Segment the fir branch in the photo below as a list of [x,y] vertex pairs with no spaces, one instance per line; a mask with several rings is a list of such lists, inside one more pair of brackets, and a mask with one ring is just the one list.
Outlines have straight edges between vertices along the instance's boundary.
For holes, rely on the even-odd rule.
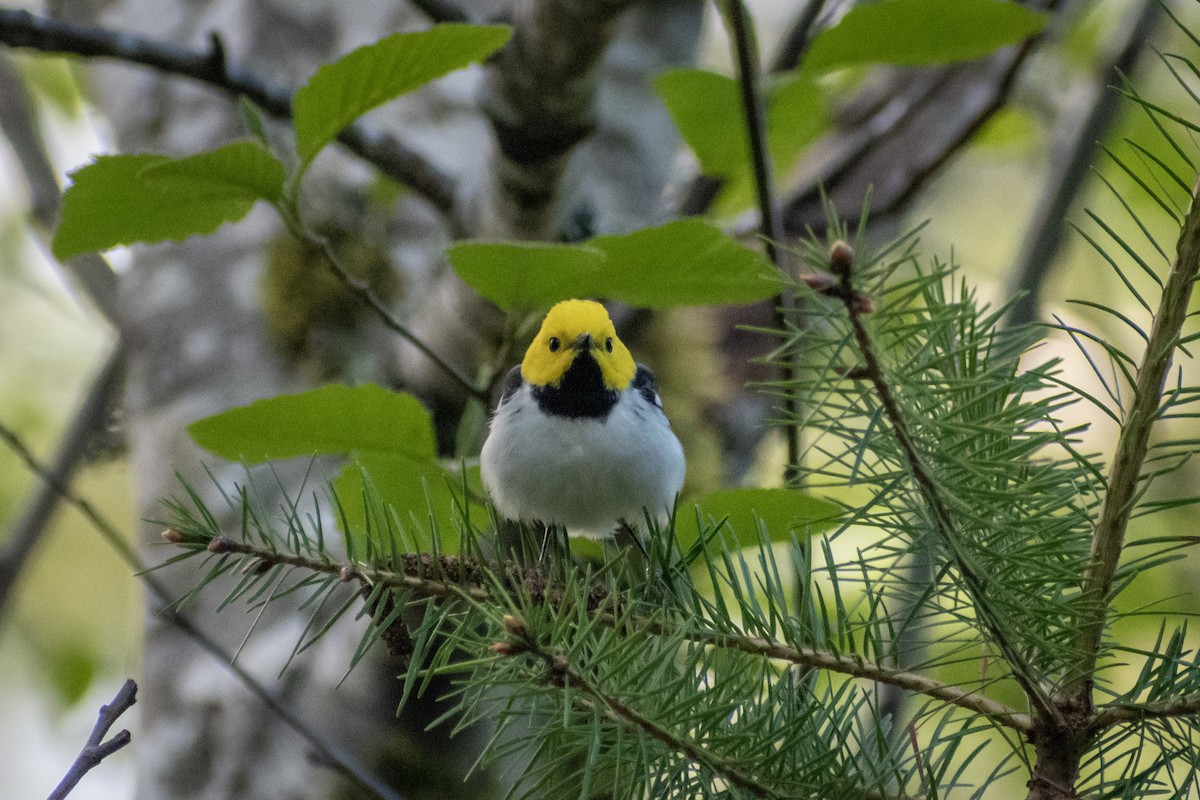
[[[521,587],[536,603],[547,602],[553,607],[561,605],[565,596],[562,587],[551,582],[541,570],[524,568],[512,562],[486,563],[465,557],[405,552],[392,557],[390,567],[382,568],[359,562],[351,563],[287,553],[221,536],[198,542],[191,533],[169,528],[163,535],[170,541],[199,550],[198,544],[215,555],[236,554],[250,559],[242,568],[248,572],[264,572],[275,566],[285,565],[361,583],[364,596],[380,586],[411,591],[425,598],[444,599],[460,597],[495,606],[505,599],[494,594],[496,587],[506,592]],[[612,600],[601,587],[594,587],[589,595],[588,607],[594,621],[608,627],[629,627],[659,637],[678,636],[703,645],[728,649],[887,684],[981,714],[1001,726],[1027,733],[1033,727],[1030,717],[990,698],[911,672],[892,669],[852,655],[840,655],[808,647],[795,647],[769,639],[684,625],[676,629],[671,623],[646,617],[620,621],[605,610]]]
[[1090,567],[1084,575],[1081,590],[1081,612],[1077,620],[1079,658],[1060,695],[1092,708],[1091,692],[1116,574],[1124,544],[1125,533],[1135,504],[1152,430],[1159,414],[1164,386],[1188,311],[1193,285],[1200,268],[1200,209],[1194,188],[1192,203],[1186,214],[1176,247],[1176,258],[1166,282],[1137,375],[1133,396],[1124,418],[1107,481],[1107,489],[1092,538]]
[[977,693],[967,691],[955,686],[941,683],[918,673],[892,669],[852,655],[841,655],[808,647],[795,647],[758,637],[720,633],[714,631],[692,630],[685,635],[693,641],[775,659],[784,660],[801,666],[825,670],[892,686],[973,711],[1000,725],[1025,733],[1032,730],[1032,720],[1028,714],[1021,713],[999,702]]
[[970,560],[959,544],[959,535],[950,506],[925,463],[882,367],[873,339],[863,320],[863,311],[855,301],[853,282],[854,254],[848,245],[840,241],[831,246],[829,258],[831,272],[840,278],[840,297],[846,310],[858,352],[863,361],[861,377],[871,383],[905,461],[910,475],[927,506],[940,537],[950,550],[959,574],[985,627],[1010,666],[1013,676],[1039,714],[1059,725],[1065,722],[1063,715],[1040,685],[1036,676],[1017,650],[1014,638],[988,600],[986,579]]
[[174,598],[167,586],[150,573],[148,565],[140,558],[126,539],[89,501],[77,494],[39,461],[20,436],[12,429],[0,422],[0,437],[39,479],[46,483],[57,492],[62,500],[79,511],[128,567],[136,573],[162,606],[154,612],[179,630],[230,672],[272,713],[305,740],[322,762],[354,783],[383,800],[400,800],[398,795],[349,754],[328,742],[305,722],[283,701],[278,698],[234,659],[232,655],[188,618],[173,608]]
[[[190,78],[233,95],[247,98],[275,118],[291,118],[292,92],[272,84],[250,70],[227,63],[220,39],[214,36],[207,52],[96,26],[82,26],[37,16],[27,11],[0,9],[0,42],[11,47],[94,58],[107,58],[149,67],[165,74]],[[446,215],[454,209],[456,191],[453,180],[416,152],[392,136],[371,131],[356,122],[339,133],[338,140],[352,152],[387,176],[413,189]]]
[[1094,716],[1091,726],[1095,732],[1114,725],[1153,719],[1167,719],[1181,717],[1192,717],[1200,715],[1200,694],[1193,694],[1150,703],[1114,703],[1103,706]]
[[522,620],[510,616],[505,619],[506,629],[513,637],[512,641],[499,643],[493,650],[502,655],[515,656],[526,652],[540,659],[546,667],[541,680],[557,687],[576,689],[592,699],[611,721],[638,729],[726,781],[760,798],[782,798],[779,794],[761,783],[734,764],[725,762],[686,735],[668,730],[618,698],[605,692],[573,667],[567,658],[543,648],[528,631]]
[[105,742],[104,738],[120,716],[136,703],[137,685],[132,679],[127,679],[112,701],[108,704],[101,706],[97,720],[83,748],[62,780],[49,796],[47,800],[61,800],[66,797],[87,772],[99,765],[101,761],[129,744],[132,738],[128,730],[122,730]]

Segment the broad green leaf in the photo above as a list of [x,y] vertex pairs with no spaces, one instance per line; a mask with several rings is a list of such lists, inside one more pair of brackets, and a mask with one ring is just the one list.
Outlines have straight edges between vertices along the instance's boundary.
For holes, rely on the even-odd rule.
[[691,218],[671,222],[661,226],[639,230],[628,234],[596,237],[589,242],[590,246],[605,253],[608,258],[603,277],[605,285],[593,294],[639,307],[658,308],[694,305],[730,305],[754,302],[779,293],[781,283],[777,270],[761,253],[746,247],[705,219]]
[[171,180],[160,183],[147,180],[142,173],[152,167],[159,167],[172,161],[166,156],[147,154],[98,156],[95,161],[71,173],[72,183],[65,192],[59,224],[52,243],[52,250],[59,259],[137,242],[150,243],[171,240],[179,241],[193,235],[211,233],[224,223],[237,220],[248,214],[256,199],[245,190],[226,183]]
[[[753,203],[754,189],[748,140],[737,81],[707,70],[680,69],[662,73],[656,80],[656,88],[686,142],[696,155],[704,174],[725,179],[719,213],[737,213]],[[781,179],[794,167],[799,157],[825,125],[826,117],[823,95],[806,73],[793,72],[771,79],[764,86],[768,144],[776,180]]]
[[654,81],[655,88],[684,140],[700,162],[702,172],[708,176],[725,177],[735,171],[747,168],[749,153],[737,82],[730,77],[702,69],[675,69],[660,74]]
[[428,412],[415,397],[370,384],[353,387],[332,384],[301,393],[267,398],[196,421],[187,428],[196,443],[222,458],[257,463],[273,459],[370,451],[428,460],[436,455],[431,419]]
[[352,51],[335,62],[322,66],[293,97],[293,118],[298,152],[302,165],[306,164],[347,125],[376,106],[409,92],[434,79],[487,57],[506,43],[511,33],[507,26],[482,26],[446,23],[419,32],[395,34]]
[[276,204],[282,197],[285,175],[283,166],[275,157],[256,142],[238,141],[211,151],[150,166],[141,171],[141,177],[156,188],[176,194],[198,194],[208,196],[225,196],[253,201],[260,198]]
[[747,488],[718,491],[690,502],[681,502],[677,514],[675,532],[680,549],[686,550],[699,538],[700,530],[697,526],[697,512],[709,526],[727,518],[727,528],[736,534],[736,541],[743,546],[752,546],[758,543],[758,525],[761,520],[772,541],[789,542],[793,531],[808,536],[833,528],[842,512],[841,507],[828,501],[808,496],[796,490]]
[[461,278],[483,296],[509,310],[526,310],[547,307],[560,300],[576,297],[605,298],[647,308],[748,303],[776,294],[781,286],[775,270],[766,257],[734,240],[709,221],[692,218],[625,234],[596,237],[584,245],[559,245],[520,243],[460,243],[449,248],[449,259]]
[[1001,47],[1019,42],[1041,31],[1049,21],[1049,13],[1028,10],[1007,0],[882,0],[875,3],[856,5],[834,26],[820,33],[813,41],[805,60],[806,69],[823,71],[871,63],[886,63],[904,65],[922,65],[967,60],[984,56]]
[[604,253],[588,246],[529,242],[490,243],[465,241],[452,245],[448,251],[448,257],[459,277],[483,296],[505,309],[534,309],[548,306],[561,299],[595,294],[594,288],[602,282],[606,258]]

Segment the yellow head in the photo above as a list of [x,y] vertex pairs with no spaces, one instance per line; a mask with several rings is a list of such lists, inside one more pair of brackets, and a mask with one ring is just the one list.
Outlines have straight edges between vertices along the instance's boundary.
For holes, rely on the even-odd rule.
[[605,308],[597,302],[582,300],[567,300],[558,303],[550,309],[538,333],[525,354],[521,367],[521,375],[527,383],[540,386],[557,386],[576,357],[588,351],[600,367],[606,388],[621,391],[629,386],[636,374],[636,365],[628,350],[616,335],[614,326]]

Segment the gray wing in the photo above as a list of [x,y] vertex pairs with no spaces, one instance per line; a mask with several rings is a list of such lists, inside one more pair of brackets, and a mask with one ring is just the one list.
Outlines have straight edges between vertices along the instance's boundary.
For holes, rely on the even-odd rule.
[[653,374],[646,366],[638,364],[632,386],[648,401],[657,407],[662,408],[658,382]]
[[501,388],[501,393],[498,405],[503,403],[521,387],[524,381],[521,375],[521,369],[519,364],[510,369],[503,382]]

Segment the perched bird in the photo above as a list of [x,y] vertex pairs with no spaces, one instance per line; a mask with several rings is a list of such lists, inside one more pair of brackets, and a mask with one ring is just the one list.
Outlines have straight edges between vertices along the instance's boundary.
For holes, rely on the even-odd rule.
[[636,362],[618,337],[605,307],[593,301],[567,300],[552,306],[520,364],[509,372],[481,454],[482,479],[498,511],[508,519],[562,526],[569,534],[598,538],[610,536],[622,521],[635,529],[643,525],[646,515],[664,522],[684,481],[685,465],[683,450],[663,411],[654,374]]

